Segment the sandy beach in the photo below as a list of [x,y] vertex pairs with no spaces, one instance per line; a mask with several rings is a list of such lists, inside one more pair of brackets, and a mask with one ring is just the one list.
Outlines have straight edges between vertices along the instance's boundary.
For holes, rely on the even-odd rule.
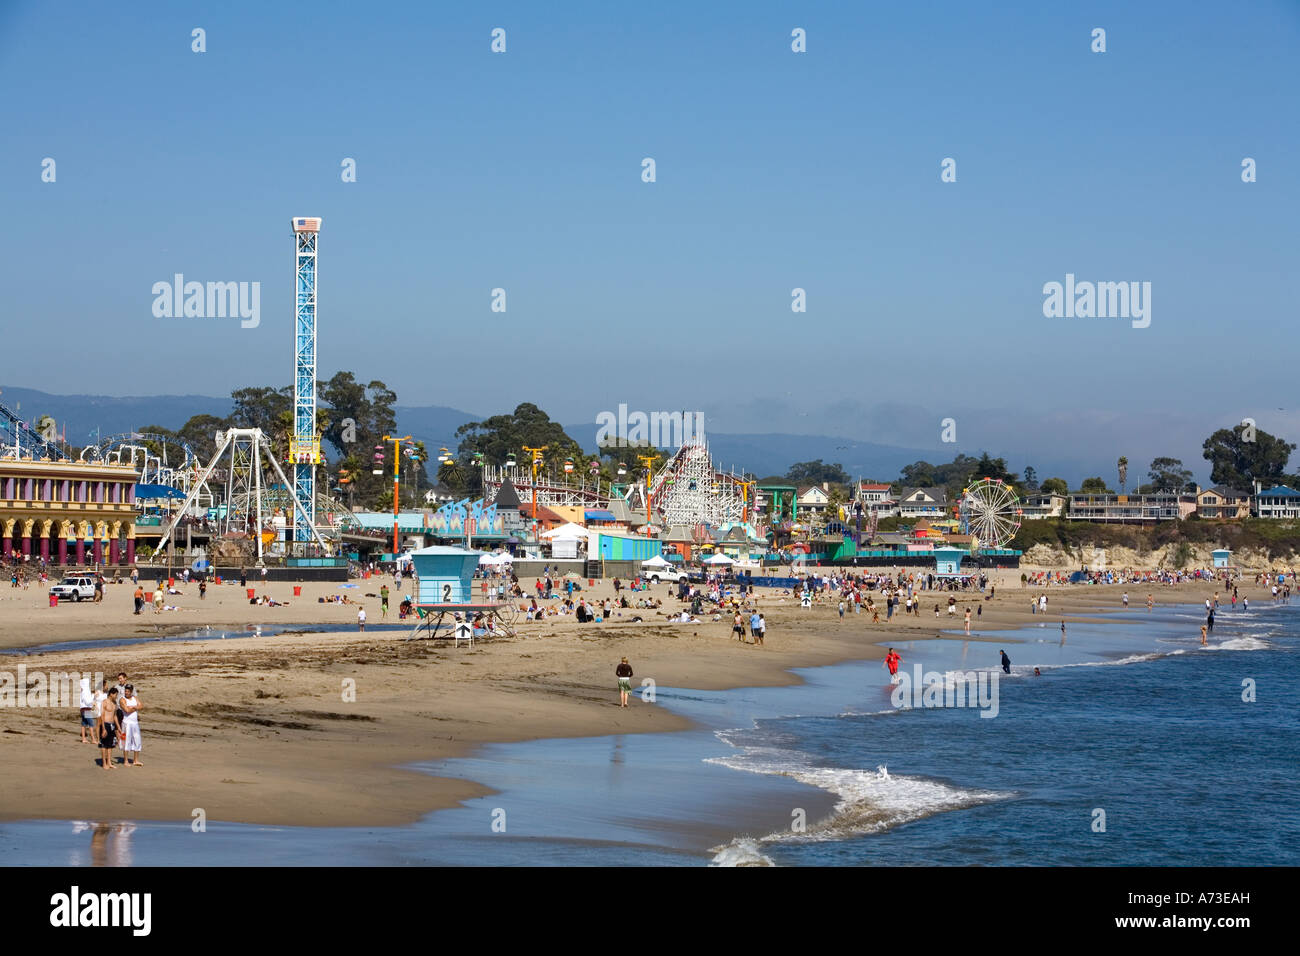
[[[658,686],[715,689],[797,683],[790,669],[882,657],[887,642],[922,639],[962,628],[962,608],[984,608],[972,623],[972,636],[1043,620],[1029,612],[1031,589],[1020,586],[1019,570],[995,573],[996,597],[959,593],[958,614],[934,616],[933,603],[946,604],[947,592],[922,592],[922,615],[873,624],[867,613],[840,618],[831,600],[804,610],[790,594],[758,589],[759,606],[769,625],[765,645],[739,644],[730,634],[730,618],[697,624],[669,623],[654,612],[626,610],[606,623],[578,625],[570,616],[520,624],[515,635],[454,647],[449,640],[406,641],[407,629],[356,633],[356,606],[318,603],[325,594],[348,594],[365,604],[371,625],[381,623],[378,598],[366,597],[391,579],[370,579],[355,589],[308,583],[296,599],[289,584],[272,584],[265,592],[288,605],[251,607],[238,585],[211,586],[204,601],[192,585],[169,599],[179,610],[133,616],[130,584],[109,585],[104,602],[49,606],[44,588],[0,590],[0,648],[13,649],[67,641],[154,638],[212,627],[212,638],[4,656],[0,670],[127,672],[142,701],[143,766],[100,769],[93,745],[81,743],[76,709],[0,707],[7,768],[0,818],[189,820],[200,807],[209,819],[273,825],[396,826],[487,791],[472,782],[401,769],[411,763],[464,755],[481,743],[684,729],[688,721],[634,695],[627,710],[618,707],[613,668],[626,655],[635,669],[634,688],[648,677]],[[1186,583],[1179,586],[1052,586],[1046,589],[1052,623],[1094,615],[1143,614],[1148,591],[1159,604],[1201,602],[1217,589],[1210,583]],[[294,633],[234,638],[254,627],[290,629]],[[668,610],[680,607],[663,584],[652,590]],[[583,595],[600,599],[613,593],[611,584],[599,582]],[[1253,602],[1267,600],[1263,589],[1241,587]],[[348,631],[319,632],[321,625],[348,627]],[[1132,604],[1126,612],[1120,602],[1126,589]],[[395,601],[387,623],[396,623]]]

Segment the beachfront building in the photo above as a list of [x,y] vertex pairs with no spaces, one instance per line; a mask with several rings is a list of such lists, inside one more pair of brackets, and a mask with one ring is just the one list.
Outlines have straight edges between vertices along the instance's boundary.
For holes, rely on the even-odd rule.
[[1217,485],[1211,488],[1200,490],[1196,495],[1196,512],[1200,517],[1210,519],[1239,519],[1249,517],[1251,510],[1251,494],[1223,485]]
[[890,493],[891,486],[888,484],[859,481],[854,499],[869,507],[880,505],[892,497]]
[[810,516],[823,516],[829,507],[828,485],[822,485],[807,485],[798,487],[797,500],[800,511],[805,512]]
[[1269,489],[1258,491],[1256,495],[1256,515],[1261,518],[1280,519],[1292,519],[1300,517],[1300,492],[1283,485],[1279,485]]
[[1073,520],[1091,521],[1106,523],[1153,523],[1169,520],[1177,520],[1184,515],[1184,497],[1191,499],[1194,507],[1194,496],[1184,496],[1163,493],[1146,495],[1074,494],[1070,496],[1069,517]]
[[1059,517],[1063,514],[1067,500],[1066,496],[1054,493],[1035,493],[1021,499],[1022,518],[1035,520],[1047,518]]
[[68,565],[135,563],[137,471],[128,465],[15,457],[11,451],[0,459],[0,555],[6,563],[12,560]]
[[949,510],[945,489],[937,487],[919,488],[904,489],[899,498],[898,513],[900,518],[915,518],[942,519],[947,517]]

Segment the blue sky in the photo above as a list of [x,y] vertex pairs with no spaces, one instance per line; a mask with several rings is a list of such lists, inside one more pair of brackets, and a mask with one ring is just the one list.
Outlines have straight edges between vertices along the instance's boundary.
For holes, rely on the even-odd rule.
[[[532,400],[563,421],[591,421],[604,408],[703,408],[712,431],[803,430],[920,447],[939,446],[940,418],[956,418],[960,449],[1015,453],[1047,443],[1139,460],[1176,453],[1198,467],[1201,438],[1243,417],[1300,440],[1294,347],[1300,2],[1003,4],[657,3],[317,4],[41,3],[10,0],[0,4],[0,85],[5,99],[0,201],[5,298],[0,374],[6,382],[55,392],[224,394],[246,384],[289,384],[292,371],[292,215],[321,215],[319,369],[385,379],[405,404],[441,404],[493,413]],[[1045,319],[1041,286],[1069,272],[1084,280],[1152,282],[1152,326],[1135,330],[1123,319]],[[262,321],[154,318],[151,287],[179,271],[191,280],[261,282]],[[791,313],[791,288],[807,289],[808,313]],[[940,183],[942,158],[957,159],[957,183]],[[808,53],[790,52],[792,28],[807,30]],[[507,53],[489,51],[492,28],[507,30]],[[507,290],[507,313],[489,311],[492,288]],[[1258,162],[1258,183],[1240,181],[1245,156]],[[357,183],[341,182],[342,158],[357,160]],[[657,183],[641,182],[641,159],[656,159]],[[42,158],[57,160],[57,182],[40,181]],[[206,29],[207,53],[191,52],[192,28]],[[1107,52],[1090,51],[1092,28],[1106,29]]]

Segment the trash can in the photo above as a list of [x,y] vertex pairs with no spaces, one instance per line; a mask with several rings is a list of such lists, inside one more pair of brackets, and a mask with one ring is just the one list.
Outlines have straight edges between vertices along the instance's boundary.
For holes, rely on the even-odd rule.
[[219,575],[215,577],[215,584],[217,585],[221,585],[222,583],[222,579]]
[[293,586],[293,596],[297,597],[301,597],[301,590],[302,592],[301,586]]
[[588,579],[588,584],[589,588],[594,587],[594,579]]
[[253,600],[255,597],[255,588],[247,588],[246,591],[248,599]]
[[175,577],[168,577],[168,588],[175,588]]
[[53,593],[49,595],[49,607],[57,607],[59,602],[58,595]]

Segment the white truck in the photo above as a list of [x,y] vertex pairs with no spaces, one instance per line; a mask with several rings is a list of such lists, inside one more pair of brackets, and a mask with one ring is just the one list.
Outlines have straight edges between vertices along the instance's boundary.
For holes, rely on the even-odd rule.
[[667,581],[680,582],[690,580],[687,572],[678,568],[669,566],[655,562],[642,564],[640,573],[643,578],[653,583],[660,583],[660,581]]
[[56,596],[61,600],[69,599],[79,602],[84,598],[93,599],[95,592],[95,579],[91,576],[71,576],[65,578],[59,583],[51,587],[49,593]]

